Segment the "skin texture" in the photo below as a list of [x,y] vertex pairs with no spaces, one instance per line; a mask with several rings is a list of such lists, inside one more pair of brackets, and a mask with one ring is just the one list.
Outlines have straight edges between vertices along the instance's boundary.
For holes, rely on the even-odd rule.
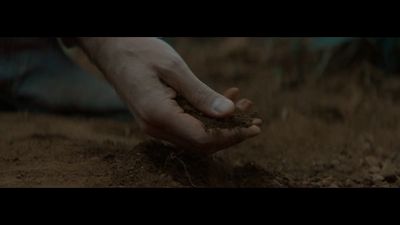
[[236,108],[243,111],[249,110],[252,105],[251,101],[247,99],[239,99],[239,88],[230,88],[222,95],[216,92],[199,80],[193,73],[184,61],[174,49],[162,40],[155,38],[77,38],[78,42],[94,63],[100,68],[107,78],[127,104],[134,115],[140,127],[146,134],[169,142],[179,147],[201,153],[212,153],[226,148],[259,134],[262,120],[255,118],[251,127],[247,128],[239,128],[231,130],[222,129],[217,132],[205,132],[202,123],[190,115],[183,112],[174,99],[178,93],[186,98],[196,108],[208,115],[217,118],[222,118],[232,115]]

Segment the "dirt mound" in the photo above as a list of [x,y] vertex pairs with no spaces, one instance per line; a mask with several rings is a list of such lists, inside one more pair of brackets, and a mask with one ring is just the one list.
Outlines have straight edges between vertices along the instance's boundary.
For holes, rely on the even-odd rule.
[[138,132],[136,125],[131,121],[119,121],[96,118],[89,119],[83,118],[68,118],[61,116],[20,113],[2,113],[0,116],[2,136],[0,138],[0,186],[7,187],[103,187],[233,187],[277,187],[286,186],[285,181],[280,175],[269,172],[252,163],[246,163],[242,165],[234,165],[224,159],[214,156],[196,155],[185,153],[166,144],[153,140],[149,140]]
[[149,141],[137,145],[132,151],[127,154],[121,155],[115,158],[115,164],[120,170],[116,169],[115,174],[116,182],[122,185],[130,185],[135,186],[140,183],[145,186],[152,186],[156,183],[162,186],[174,187],[178,187],[182,186],[187,187],[282,187],[287,186],[287,181],[278,174],[272,174],[257,166],[251,163],[247,163],[244,165],[238,165],[234,166],[220,158],[209,156],[188,154],[183,152],[177,152],[177,150],[165,144],[155,141]]

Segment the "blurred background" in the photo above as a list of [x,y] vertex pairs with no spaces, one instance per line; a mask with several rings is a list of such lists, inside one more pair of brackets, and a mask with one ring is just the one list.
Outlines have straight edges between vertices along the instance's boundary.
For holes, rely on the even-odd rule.
[[[397,73],[399,70],[400,42],[400,38],[362,38],[340,37],[299,38],[235,38],[173,38],[162,38],[168,43],[177,48],[184,48],[180,51],[190,51],[191,46],[196,47],[203,47],[208,46],[212,48],[218,46],[218,51],[225,51],[230,54],[234,54],[229,51],[236,51],[237,58],[251,60],[257,58],[257,62],[263,62],[275,67],[286,66],[277,70],[284,69],[294,71],[300,74],[308,69],[313,69],[320,73],[328,72],[337,69],[342,69],[361,62],[367,62],[382,69],[387,73]],[[239,49],[248,48],[250,45],[258,49],[248,53],[256,53],[259,55],[240,55]],[[66,50],[78,58],[82,57],[78,49]],[[196,54],[203,54],[211,49],[196,49]]]

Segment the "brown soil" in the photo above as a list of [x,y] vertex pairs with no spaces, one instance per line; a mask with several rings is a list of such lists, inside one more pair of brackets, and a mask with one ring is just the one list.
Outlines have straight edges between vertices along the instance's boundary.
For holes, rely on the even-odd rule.
[[314,68],[315,56],[304,52],[300,61],[290,54],[290,43],[286,38],[275,42],[244,38],[218,39],[207,42],[182,38],[176,41],[176,47],[197,75],[206,83],[220,91],[232,86],[239,86],[244,96],[254,101],[258,114],[264,121],[262,135],[208,157],[186,154],[147,137],[141,133],[133,120],[118,120],[111,118],[85,117],[23,113],[0,113],[0,187],[190,187],[398,187],[400,183],[400,77],[384,74],[381,70],[364,63],[333,72],[327,71],[321,76]]
[[195,155],[182,152],[158,141],[152,140],[139,133],[137,128],[132,121],[126,122],[100,119],[74,118],[64,118],[63,116],[33,115],[26,113],[2,113],[0,117],[3,125],[1,130],[3,134],[0,143],[0,168],[1,172],[0,181],[1,186],[6,187],[120,187],[128,186],[137,187],[206,187],[213,186],[236,187],[246,187],[257,186],[261,180],[263,186],[284,186],[285,180],[262,169],[251,163],[240,166],[234,166],[220,158],[213,156]]

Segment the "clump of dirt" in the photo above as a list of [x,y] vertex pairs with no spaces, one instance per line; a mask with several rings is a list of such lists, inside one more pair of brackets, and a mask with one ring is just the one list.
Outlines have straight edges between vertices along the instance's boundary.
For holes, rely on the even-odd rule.
[[[288,186],[288,180],[280,174],[267,171],[250,162],[240,165],[234,165],[221,158],[213,156],[209,156],[190,154],[183,151],[180,152],[171,146],[158,141],[151,140],[143,142],[134,147],[131,151],[119,156],[115,164],[119,166],[114,171],[114,183],[128,184],[137,185],[141,182],[144,186],[158,183],[162,186],[175,187],[260,187],[260,183],[262,187],[283,187]],[[125,168],[132,168],[129,171]]]
[[229,117],[223,118],[215,118],[208,116],[195,108],[182,96],[179,96],[175,99],[179,105],[183,108],[184,112],[189,114],[199,120],[204,124],[206,131],[209,131],[213,129],[225,129],[244,128],[249,128],[252,124],[253,118],[256,118],[257,114],[256,112],[241,112],[236,110],[234,114]]

